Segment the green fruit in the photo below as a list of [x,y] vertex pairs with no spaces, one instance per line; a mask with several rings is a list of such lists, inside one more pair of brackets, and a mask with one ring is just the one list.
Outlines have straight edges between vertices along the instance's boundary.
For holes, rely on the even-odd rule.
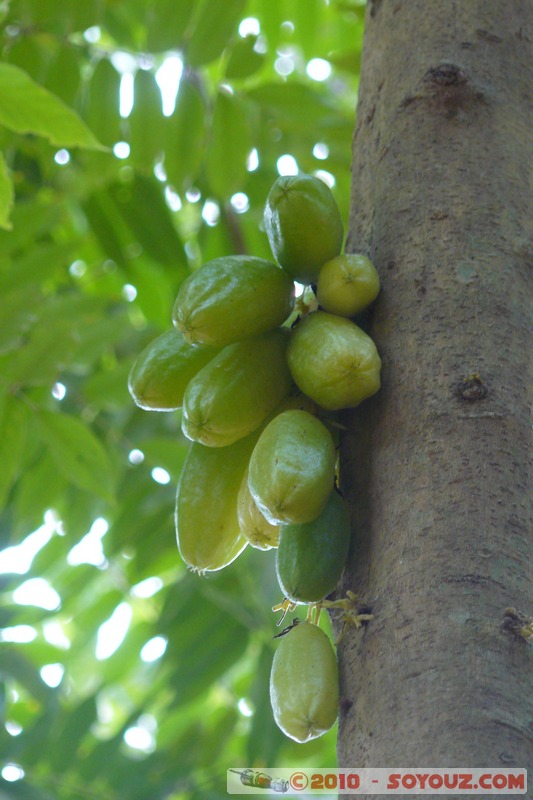
[[263,335],[232,344],[226,347],[190,381],[185,393],[183,404],[182,429],[188,438],[210,447],[225,447],[254,431],[290,390],[292,382],[286,359],[286,351],[289,335],[287,330],[279,329]]
[[171,411],[181,407],[186,387],[191,379],[219,352],[217,348],[204,346],[194,346],[187,342],[179,332],[174,329],[164,333],[151,342],[139,355],[133,365],[128,378],[128,388],[133,399],[138,406],[146,410]]
[[266,550],[277,547],[280,529],[278,525],[273,525],[268,522],[258,508],[248,488],[248,471],[246,471],[241,484],[238,499],[238,516],[241,532],[252,546],[261,550]]
[[263,515],[273,524],[302,523],[315,519],[321,512],[333,487],[335,459],[335,447],[329,431],[318,419],[305,411],[287,410],[275,417],[262,432],[250,460],[248,484],[252,496]]
[[322,735],[332,727],[337,718],[339,694],[338,683],[338,667],[335,653],[328,637],[321,628],[308,622],[303,622],[291,629],[282,639],[274,656],[270,679],[270,698],[275,720],[280,729],[289,737],[301,743],[309,741]]
[[257,436],[252,435],[228,447],[213,449],[196,443],[191,445],[182,470],[177,491],[175,520],[178,546],[182,558],[191,569],[200,572],[219,570],[231,563],[241,552],[248,543],[240,531],[237,510],[237,499],[240,486]]
[[318,276],[317,289],[317,298],[320,306],[325,310],[331,313],[346,317],[353,316],[361,311],[374,301],[378,294],[380,286],[378,273],[371,261],[365,255],[353,254],[344,254],[336,257],[326,262],[322,267]]
[[179,290],[173,311],[173,322],[189,342],[209,344],[221,346],[274,329],[283,323],[291,313],[294,296],[294,284],[287,275],[273,263],[259,258],[247,256],[226,256],[209,261],[184,281]]
[[311,522],[298,525],[282,526],[276,556],[276,567],[279,584],[284,596],[296,603],[312,603],[320,601],[332,591],[339,582],[347,556],[350,539],[350,518],[345,503],[337,492],[332,491],[327,503],[321,514]]
[[290,370],[297,386],[324,409],[335,410],[356,406],[366,398],[377,392],[380,387],[380,373],[381,361],[375,345],[371,338],[350,320],[320,310],[309,315],[296,326],[287,353]]
[[304,174],[293,176],[283,176],[277,179],[270,191],[266,203],[264,217],[265,228],[274,257],[285,270],[297,281],[307,284],[316,282],[321,266],[341,252],[343,237],[343,227],[340,213],[333,195],[328,186],[318,178]]

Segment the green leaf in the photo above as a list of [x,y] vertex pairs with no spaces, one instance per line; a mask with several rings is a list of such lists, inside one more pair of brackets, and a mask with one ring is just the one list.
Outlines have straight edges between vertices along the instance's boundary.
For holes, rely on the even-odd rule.
[[12,64],[0,63],[0,122],[9,129],[22,134],[31,133],[46,138],[53,145],[61,147],[80,147],[99,150],[103,147],[74,111],[64,104],[61,100],[33,81],[27,73]]
[[110,147],[123,138],[121,131],[122,122],[119,112],[120,75],[107,58],[102,58],[96,65],[90,80],[88,83],[83,116],[90,128],[103,144]]
[[49,321],[45,324],[39,323],[34,326],[23,345],[14,353],[10,362],[6,367],[6,375],[12,384],[24,386],[38,386],[49,385],[54,382],[61,370],[65,368],[76,347],[76,341],[72,324],[67,320],[59,318]]
[[113,184],[109,189],[111,195],[131,231],[148,256],[166,266],[174,268],[177,279],[186,275],[187,257],[164,198],[162,185],[154,178],[135,173],[133,180],[127,184]]
[[181,48],[184,34],[195,6],[195,0],[154,0],[150,9],[150,14],[147,25],[147,40],[146,47],[149,52],[159,52],[167,50],[176,50]]
[[162,156],[163,146],[163,126],[162,99],[160,90],[153,73],[145,70],[139,69],[136,74],[134,84],[134,105],[128,120],[131,151],[130,159],[133,164],[147,173],[151,173],[155,161]]
[[105,449],[90,429],[78,418],[61,413],[57,413],[41,410],[37,417],[42,438],[47,444],[58,469],[72,483],[107,500],[113,500],[111,464]]
[[0,423],[0,462],[1,466],[0,473],[0,508],[3,508],[10,489],[20,469],[20,464],[28,431],[28,411],[22,402],[8,395],[3,405],[3,413]]
[[183,193],[192,185],[198,174],[205,154],[205,145],[207,125],[207,112],[205,100],[199,80],[195,74],[182,77],[180,84],[175,110],[171,116],[165,119],[165,148],[164,167],[169,181],[174,187],[178,193]]
[[242,188],[246,177],[246,165],[247,157],[252,147],[251,134],[246,110],[240,98],[224,89],[220,89],[218,93],[215,105],[212,129],[206,159],[206,170],[211,189],[217,197],[226,199]]
[[233,46],[230,51],[226,69],[226,78],[231,79],[241,79],[246,78],[254,74],[263,66],[265,58],[263,54],[258,52],[254,48],[257,41],[257,36],[249,35],[243,39],[239,39]]
[[188,43],[185,49],[185,58],[187,63],[195,67],[210,63],[221,54],[236,28],[246,4],[246,0],[226,0],[222,2],[218,0],[203,0],[199,6],[199,11]]
[[14,494],[14,533],[16,541],[30,530],[35,530],[41,523],[46,510],[54,507],[66,484],[64,477],[57,469],[50,455],[47,453],[29,469],[25,470],[18,482]]
[[3,156],[0,152],[0,227],[6,230],[11,230],[13,226],[10,217],[13,204],[14,196],[12,181]]

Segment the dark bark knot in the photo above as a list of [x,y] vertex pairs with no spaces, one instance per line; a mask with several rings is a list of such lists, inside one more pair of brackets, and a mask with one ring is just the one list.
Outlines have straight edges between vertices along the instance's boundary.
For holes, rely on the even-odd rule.
[[468,376],[456,384],[455,383],[453,391],[455,395],[459,400],[469,402],[474,402],[482,400],[486,398],[488,394],[488,390],[480,375],[475,373]]
[[447,62],[442,62],[427,69],[416,94],[405,96],[399,107],[403,109],[415,103],[422,101],[429,102],[435,110],[443,112],[449,117],[455,117],[461,108],[468,112],[472,109],[474,101],[485,101],[485,92],[480,86],[475,86],[463,68],[455,63]]
[[432,84],[436,87],[458,87],[467,83],[467,77],[463,70],[458,65],[450,63],[443,63],[430,68],[423,79],[427,83]]
[[511,607],[506,609],[500,627],[501,632],[511,634],[517,640],[524,642],[533,641],[533,619],[517,609]]

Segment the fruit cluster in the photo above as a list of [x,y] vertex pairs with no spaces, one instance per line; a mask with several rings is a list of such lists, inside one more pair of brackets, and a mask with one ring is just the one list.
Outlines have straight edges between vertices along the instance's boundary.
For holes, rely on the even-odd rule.
[[[138,407],[165,412],[182,408],[182,431],[192,442],[177,488],[176,527],[179,550],[188,567],[201,573],[220,569],[231,563],[248,543],[262,550],[277,547],[276,568],[285,608],[301,604],[320,604],[336,586],[343,570],[350,539],[350,520],[344,500],[334,487],[337,474],[334,411],[355,406],[379,390],[381,361],[371,338],[350,319],[376,298],[380,282],[371,261],[363,255],[341,255],[343,228],[339,211],[328,185],[313,176],[301,174],[277,179],[268,196],[263,220],[276,263],[250,256],[225,256],[206,263],[182,283],[172,312],[174,328],[155,339],[138,357],[129,376],[129,390]],[[290,626],[276,654],[271,677],[271,697],[276,721],[286,734],[301,742],[327,731],[336,719],[338,694],[335,655],[327,636],[312,621]],[[309,675],[298,688],[289,684],[294,664]],[[307,288],[295,305],[295,280]]]

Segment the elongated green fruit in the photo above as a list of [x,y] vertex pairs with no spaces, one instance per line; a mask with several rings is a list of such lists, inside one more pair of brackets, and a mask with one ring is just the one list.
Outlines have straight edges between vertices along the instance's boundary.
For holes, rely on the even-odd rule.
[[282,176],[276,180],[267,197],[264,215],[265,228],[273,255],[282,267],[297,281],[307,284],[316,282],[321,266],[327,261],[340,254],[343,240],[343,225],[338,207],[331,191],[325,183],[316,177],[301,173],[295,176]]
[[284,329],[278,329],[269,333],[227,346],[190,381],[184,396],[182,426],[184,434],[189,438],[210,447],[224,447],[253,432],[289,392],[292,382],[286,359],[286,350],[290,333]]
[[368,306],[378,295],[380,286],[378,273],[371,261],[366,256],[359,254],[345,254],[336,257],[327,262],[321,267],[317,283],[317,297],[319,304],[325,311],[342,316],[349,317],[353,316]]
[[338,493],[334,490],[330,495],[325,507],[319,516],[311,522],[297,525],[282,526],[276,556],[276,569],[279,584],[284,596],[297,603],[311,603],[321,601],[335,588],[341,576],[346,558],[350,540],[350,520],[346,505]]
[[221,346],[274,329],[283,323],[291,313],[294,297],[294,284],[285,272],[274,264],[261,258],[246,256],[226,256],[209,261],[184,281],[179,290],[173,311],[173,322],[189,342]]
[[247,541],[240,531],[237,510],[238,492],[257,436],[253,435],[228,447],[213,449],[195,443],[191,445],[182,470],[177,491],[175,518],[178,548],[183,560],[192,570],[200,572],[219,570],[231,563],[246,546]]
[[320,736],[329,730],[337,719],[339,694],[338,683],[338,667],[335,653],[328,637],[319,626],[304,621],[291,629],[282,639],[274,656],[270,679],[270,698],[275,720],[279,728],[289,737],[301,743],[309,741]]
[[256,548],[262,550],[266,550],[277,547],[280,530],[279,526],[269,523],[259,509],[250,493],[248,486],[248,471],[246,471],[241,484],[238,499],[238,515],[240,530],[251,545]]
[[182,406],[185,390],[190,380],[220,351],[216,348],[205,346],[192,346],[177,330],[173,329],[157,337],[140,353],[133,365],[128,378],[128,388],[133,399],[139,407],[146,410],[165,411],[176,410]]
[[315,519],[321,512],[333,487],[335,458],[335,447],[330,433],[320,420],[305,411],[287,410],[275,417],[262,432],[250,460],[248,483],[251,494],[263,515],[273,524],[302,523]]
[[296,326],[287,353],[290,370],[297,386],[324,409],[334,410],[355,406],[379,390],[381,361],[375,345],[371,338],[350,320],[318,310],[307,317]]

